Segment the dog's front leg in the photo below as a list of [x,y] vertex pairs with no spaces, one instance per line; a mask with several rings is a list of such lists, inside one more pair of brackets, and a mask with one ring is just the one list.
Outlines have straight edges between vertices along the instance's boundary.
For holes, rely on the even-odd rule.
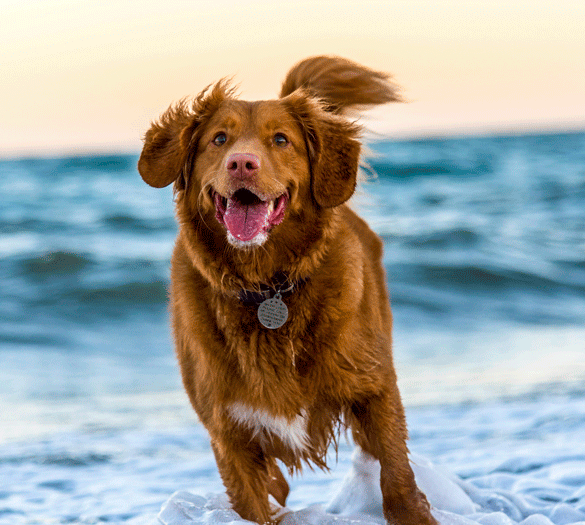
[[242,439],[233,439],[212,440],[212,445],[219,471],[226,489],[233,508],[242,518],[262,524],[272,522],[270,516],[270,507],[268,497],[268,488],[270,480],[268,464],[261,447],[253,441]]
[[393,391],[367,400],[361,400],[352,406],[352,412],[355,419],[352,425],[354,440],[366,452],[380,461],[381,467],[381,485],[384,514],[388,522],[393,525],[438,525],[430,513],[430,507],[425,496],[418,490],[408,458],[408,450],[406,444],[407,434],[404,413],[398,390]]

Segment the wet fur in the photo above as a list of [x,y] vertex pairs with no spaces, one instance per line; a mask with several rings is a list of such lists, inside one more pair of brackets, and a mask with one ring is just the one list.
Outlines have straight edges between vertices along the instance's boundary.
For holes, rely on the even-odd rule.
[[[426,498],[417,489],[407,455],[407,431],[392,358],[391,328],[392,320],[383,267],[381,241],[345,203],[355,190],[360,152],[360,128],[345,115],[352,110],[399,99],[389,76],[337,57],[313,57],[295,66],[285,78],[279,100],[252,102],[238,100],[224,80],[208,88],[190,103],[183,101],[172,106],[148,129],[138,167],[146,183],[158,188],[174,183],[177,217],[180,228],[172,260],[170,304],[174,336],[185,389],[198,416],[208,430],[220,473],[234,508],[243,518],[262,523],[272,520],[268,494],[284,506],[289,487],[275,460],[279,459],[293,472],[307,462],[324,468],[328,446],[335,445],[340,422],[351,429],[355,442],[382,464],[381,482],[385,516],[391,524],[434,524]],[[254,185],[267,193],[289,191],[290,200],[283,222],[273,228],[263,246],[240,249],[227,243],[225,228],[216,219],[210,189],[228,186],[224,151],[252,151],[262,159],[262,169]],[[290,312],[287,322],[277,330],[266,329],[259,324],[255,306],[244,305],[237,294],[269,283],[277,272],[286,272],[291,282],[304,282],[285,301]],[[222,150],[210,143],[218,129],[229,129],[229,148]],[[278,149],[269,141],[276,131],[286,134],[291,144]],[[290,423],[292,436],[282,434]]]

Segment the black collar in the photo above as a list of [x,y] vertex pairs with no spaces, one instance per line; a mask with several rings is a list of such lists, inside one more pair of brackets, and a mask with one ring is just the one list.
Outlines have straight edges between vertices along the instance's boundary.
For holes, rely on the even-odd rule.
[[295,290],[299,288],[307,282],[309,278],[304,278],[298,281],[290,281],[287,275],[283,272],[277,272],[270,281],[270,285],[264,284],[260,284],[259,289],[255,290],[250,290],[244,289],[240,291],[238,296],[240,300],[244,305],[249,306],[253,305],[257,306],[266,300],[271,298],[278,293],[284,297],[292,295]]

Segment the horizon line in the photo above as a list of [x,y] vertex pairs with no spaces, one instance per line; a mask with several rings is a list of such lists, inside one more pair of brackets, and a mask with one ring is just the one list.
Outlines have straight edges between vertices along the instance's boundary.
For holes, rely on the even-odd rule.
[[[570,123],[543,125],[539,127],[517,126],[492,126],[437,130],[433,129],[408,132],[398,132],[388,133],[373,131],[364,126],[363,143],[382,142],[409,142],[443,140],[452,140],[494,138],[564,135],[576,135],[585,133],[585,122],[579,123]],[[117,146],[113,143],[108,145],[104,144],[94,148],[84,145],[56,147],[45,147],[37,148],[37,153],[31,149],[24,149],[13,152],[0,150],[0,162],[6,162],[24,160],[43,160],[94,157],[107,157],[140,156],[141,142],[137,142],[136,146]]]

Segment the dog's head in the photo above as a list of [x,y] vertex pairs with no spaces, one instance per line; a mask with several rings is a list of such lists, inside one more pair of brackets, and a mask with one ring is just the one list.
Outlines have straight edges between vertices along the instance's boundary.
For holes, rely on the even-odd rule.
[[240,249],[249,249],[262,245],[293,216],[297,218],[295,228],[302,227],[301,217],[312,208],[313,212],[337,206],[349,199],[354,192],[360,151],[359,127],[343,117],[325,109],[325,105],[301,88],[277,100],[251,102],[238,100],[223,80],[200,94],[190,106],[183,102],[171,107],[146,133],[144,146],[138,166],[141,175],[148,184],[162,188],[174,182],[176,191],[182,193],[183,205],[189,206],[192,217],[202,219],[213,232],[221,232],[230,244]]

